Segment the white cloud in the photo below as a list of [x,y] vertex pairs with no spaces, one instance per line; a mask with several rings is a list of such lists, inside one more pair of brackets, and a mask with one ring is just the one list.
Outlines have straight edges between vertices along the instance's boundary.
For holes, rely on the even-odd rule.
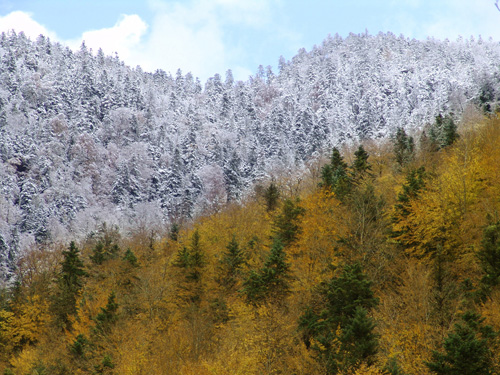
[[95,52],[101,47],[106,54],[117,52],[120,59],[132,66],[140,65],[145,71],[154,71],[159,68],[174,74],[179,68],[185,73],[190,72],[204,80],[216,73],[223,75],[227,69],[231,68],[236,79],[247,79],[250,72],[247,67],[238,62],[249,53],[231,39],[230,28],[235,27],[248,31],[264,28],[272,24],[272,6],[282,0],[195,0],[173,3],[162,0],[150,0],[149,5],[155,14],[153,19],[149,25],[137,15],[123,15],[112,27],[87,31],[77,38],[70,40],[63,40],[45,27],[34,20],[31,14],[17,11],[0,18],[0,32],[14,29],[18,32],[23,30],[33,41],[39,34],[43,34],[74,49],[78,49],[84,39],[86,45]]
[[159,7],[151,25],[150,33],[138,51],[139,63],[146,70],[152,70],[158,67],[173,73],[180,67],[184,73],[190,72],[205,79],[217,72],[228,62],[228,47],[224,44],[222,26],[210,10],[201,6],[195,7],[177,4],[173,7]]
[[263,28],[271,22],[271,6],[274,1],[262,0],[194,0],[189,2],[169,4],[163,1],[157,0],[149,2],[156,14],[151,26],[150,33],[141,50],[142,60],[140,64],[147,70],[157,66],[174,73],[180,67],[184,73],[190,71],[195,75],[205,79],[216,73],[224,74],[227,69],[231,68],[236,79],[248,79],[249,69],[236,63],[244,52],[237,44],[230,44],[227,39],[230,28],[236,25],[252,29]]
[[119,21],[113,27],[96,30],[87,31],[83,33],[81,37],[71,41],[65,41],[71,48],[76,49],[80,46],[83,39],[87,47],[91,48],[96,52],[100,47],[105,54],[111,55],[115,52],[125,61],[133,60],[135,51],[141,43],[141,39],[147,31],[148,25],[137,15],[122,15]]
[[37,22],[32,18],[31,14],[25,12],[19,11],[14,11],[2,17],[0,15],[0,32],[6,32],[14,30],[14,31],[19,32],[23,31],[26,36],[34,40],[41,34],[49,37],[55,40],[57,39],[56,34],[50,31],[44,26]]

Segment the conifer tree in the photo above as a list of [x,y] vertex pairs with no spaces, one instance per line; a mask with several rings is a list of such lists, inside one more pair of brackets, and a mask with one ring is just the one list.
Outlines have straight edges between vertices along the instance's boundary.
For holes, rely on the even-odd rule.
[[438,150],[449,146],[455,142],[459,137],[457,130],[457,126],[454,121],[451,114],[449,114],[443,117],[440,113],[436,118],[434,123],[431,127],[429,131],[429,136],[430,140],[434,146],[434,148]]
[[300,223],[299,221],[301,216],[304,212],[303,208],[299,206],[299,202],[288,199],[284,201],[281,213],[277,215],[273,223],[273,232],[275,237],[280,240],[283,246],[287,246],[294,242],[300,232]]
[[123,257],[123,260],[127,262],[132,266],[134,267],[138,266],[138,260],[133,251],[129,248],[127,248]]
[[101,309],[100,313],[95,318],[97,324],[96,327],[96,332],[105,333],[109,331],[112,324],[116,322],[117,316],[118,305],[116,302],[116,296],[113,290],[108,297],[107,305]]
[[402,167],[409,163],[414,159],[415,154],[415,146],[414,142],[413,137],[407,135],[405,131],[402,127],[398,127],[395,135],[393,138],[393,147],[394,157],[397,164]]
[[262,268],[257,271],[252,271],[243,285],[243,291],[249,303],[258,304],[267,301],[281,302],[290,292],[290,286],[289,281],[290,277],[290,266],[286,259],[286,255],[283,244],[279,238],[275,238],[267,258]]
[[461,318],[461,322],[456,324],[453,331],[448,336],[443,343],[444,351],[433,351],[432,356],[432,362],[425,363],[431,372],[440,375],[490,375],[494,374],[492,348],[497,335],[490,326],[484,325],[484,319],[479,314],[472,312],[466,312]]
[[219,283],[224,286],[228,289],[232,289],[241,275],[243,266],[246,262],[244,251],[240,248],[239,244],[234,235],[232,239],[227,246],[222,258],[220,261],[220,265],[221,275],[218,280]]
[[279,201],[280,193],[278,188],[276,184],[275,184],[273,180],[265,190],[264,193],[264,197],[267,211],[273,211],[277,208]]
[[[394,206],[394,211],[392,217],[393,227],[391,235],[394,238],[398,238],[409,231],[410,227],[401,225],[410,213],[410,207],[411,201],[417,198],[419,194],[425,186],[425,170],[424,166],[419,168],[410,170],[407,175],[405,184],[403,184],[401,192],[399,192],[396,200],[397,202]],[[404,243],[400,240],[399,243],[407,247],[413,245],[410,243]]]
[[107,260],[115,258],[120,251],[119,246],[115,243],[107,243],[101,240],[100,239],[94,247],[92,251],[92,255],[88,258],[95,264],[100,265]]
[[371,283],[363,273],[360,265],[356,264],[344,266],[340,275],[320,285],[318,289],[320,300],[315,306],[307,308],[299,320],[299,327],[302,332],[305,344],[316,352],[317,358],[326,368],[328,374],[347,373],[354,370],[363,363],[369,365],[373,363],[375,354],[377,353],[378,339],[374,331],[375,324],[372,319],[367,315],[368,311],[377,305],[378,301],[371,290]]
[[348,173],[348,167],[337,148],[333,148],[330,163],[322,167],[321,173],[322,181],[320,182],[320,186],[330,190],[335,193],[335,194],[339,200],[343,200],[348,195],[351,190],[351,179]]
[[187,276],[190,280],[197,281],[201,278],[201,270],[205,264],[205,256],[201,246],[200,240],[200,236],[198,230],[195,230],[192,237],[192,241],[189,254],[189,265],[190,271]]
[[64,258],[61,264],[61,270],[58,276],[57,282],[58,290],[52,307],[63,327],[68,327],[69,323],[68,317],[75,314],[77,310],[76,303],[77,298],[80,291],[83,286],[83,277],[87,276],[87,273],[84,269],[83,261],[80,259],[79,250],[74,242],[71,242],[68,250],[62,252]]
[[173,265],[181,269],[185,280],[179,280],[180,285],[180,289],[187,293],[184,299],[195,304],[199,303],[201,299],[202,289],[201,282],[202,274],[202,270],[205,265],[205,255],[201,245],[199,232],[196,229],[191,239],[191,244],[189,248],[183,246],[178,252],[176,258],[173,263]]
[[362,145],[360,145],[354,154],[355,158],[351,167],[352,178],[355,183],[359,183],[365,176],[369,175],[372,168],[371,165],[368,161],[369,155]]
[[481,280],[483,299],[490,294],[492,288],[498,286],[500,283],[500,222],[488,225],[484,230],[483,237],[481,243],[481,248],[477,255],[480,262],[480,265],[483,271],[484,275]]
[[178,238],[180,227],[177,223],[173,223],[171,226],[170,230],[169,237],[172,241],[177,242],[178,240]]
[[360,145],[354,154],[355,158],[355,159],[352,165],[352,170],[353,168],[354,173],[360,173],[368,171],[366,170],[371,170],[371,166],[368,161],[369,156],[365,149],[364,149],[363,145]]

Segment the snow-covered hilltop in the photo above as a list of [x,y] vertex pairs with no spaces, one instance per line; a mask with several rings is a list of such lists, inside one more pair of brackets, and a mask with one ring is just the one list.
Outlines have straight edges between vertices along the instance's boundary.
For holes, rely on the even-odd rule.
[[91,53],[84,46],[76,53],[41,36],[34,43],[21,34],[2,34],[0,38],[0,262],[4,275],[22,244],[91,231],[99,222],[142,221],[168,219],[190,215],[210,205],[236,199],[257,179],[265,177],[275,168],[298,168],[311,157],[347,140],[387,137],[399,126],[409,129],[420,127],[440,113],[460,113],[468,102],[480,99],[497,100],[500,93],[500,44],[481,40],[437,41],[415,41],[389,34],[330,37],[310,52],[301,49],[291,61],[280,60],[278,73],[262,68],[245,82],[235,82],[229,70],[224,77],[217,75],[203,84],[191,75],[178,72],[174,77],[160,70],[152,74],[127,67],[117,58]]

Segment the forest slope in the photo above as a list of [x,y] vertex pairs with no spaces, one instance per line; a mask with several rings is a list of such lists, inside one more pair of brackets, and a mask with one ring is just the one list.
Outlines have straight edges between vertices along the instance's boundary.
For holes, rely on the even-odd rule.
[[[3,296],[0,312],[0,365],[7,374],[47,373],[54,374],[326,374],[434,374],[456,373],[487,374],[500,372],[498,336],[500,329],[500,190],[500,121],[494,117],[460,125],[458,134],[448,131],[445,144],[426,137],[413,148],[411,138],[403,131],[390,143],[355,148],[351,151],[334,152],[326,165],[317,165],[299,180],[281,176],[241,204],[231,203],[217,213],[198,218],[191,227],[173,227],[159,240],[148,227],[125,237],[108,225],[79,243],[35,247],[19,261],[17,271],[18,286]],[[431,133],[443,128],[438,121]]]
[[138,222],[153,226],[212,211],[228,202],[240,200],[254,183],[285,173],[299,172],[334,146],[347,142],[388,137],[400,126],[411,133],[434,120],[435,116],[452,112],[458,117],[470,102],[485,104],[487,111],[498,100],[500,48],[497,42],[470,39],[453,42],[432,40],[416,41],[389,33],[372,36],[368,34],[330,37],[307,53],[303,48],[290,62],[280,58],[278,72],[260,67],[257,73],[246,81],[235,81],[230,70],[224,77],[216,75],[203,84],[190,74],[147,73],[126,66],[117,58],[91,53],[84,44],[79,51],[74,52],[41,36],[33,43],[22,34],[1,34],[0,39],[0,257],[3,279],[7,277],[19,252],[32,244],[84,235],[104,222],[134,229]]

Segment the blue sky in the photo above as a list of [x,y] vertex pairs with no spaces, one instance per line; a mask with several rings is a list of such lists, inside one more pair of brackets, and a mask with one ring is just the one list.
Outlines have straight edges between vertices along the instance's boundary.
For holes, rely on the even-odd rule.
[[495,6],[495,0],[282,0],[60,0],[0,0],[0,31],[23,31],[33,40],[41,33],[76,50],[83,40],[95,51],[101,47],[107,55],[117,53],[120,58],[133,67],[140,65],[146,72],[161,69],[173,73],[180,67],[184,74],[189,71],[204,80],[216,73],[223,75],[230,68],[237,79],[245,79],[256,72],[258,64],[276,66],[280,55],[290,60],[302,46],[308,51],[316,44],[320,44],[327,35],[337,33],[344,37],[350,32],[375,34],[389,31],[412,38],[423,39],[430,37],[455,40],[458,36],[491,38],[500,42],[500,13]]

